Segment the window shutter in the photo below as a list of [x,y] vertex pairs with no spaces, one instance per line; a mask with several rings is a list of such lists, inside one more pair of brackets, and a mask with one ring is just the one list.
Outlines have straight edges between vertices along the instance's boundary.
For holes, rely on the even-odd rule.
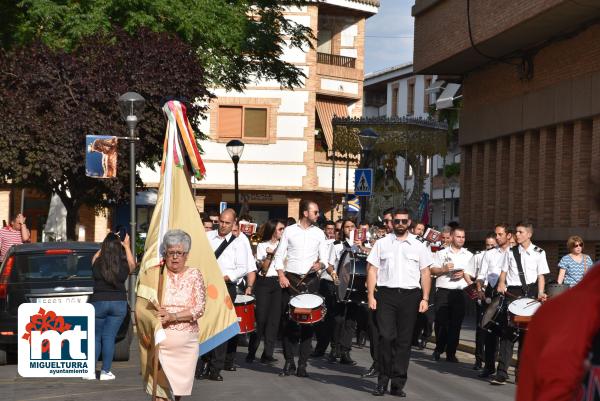
[[219,137],[228,138],[242,138],[242,107],[220,106],[217,117],[218,121],[218,133]]
[[267,109],[263,108],[247,108],[243,111],[245,112],[244,119],[244,137],[265,138],[267,137]]

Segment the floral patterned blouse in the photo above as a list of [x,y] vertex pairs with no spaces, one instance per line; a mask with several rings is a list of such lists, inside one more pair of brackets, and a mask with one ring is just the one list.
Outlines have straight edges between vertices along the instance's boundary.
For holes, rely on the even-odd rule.
[[189,309],[193,317],[192,321],[170,322],[165,329],[172,330],[194,332],[198,332],[199,328],[196,320],[204,314],[205,306],[205,297],[206,291],[203,277],[199,270],[187,267],[186,270],[180,273],[174,273],[166,269],[167,275],[166,291],[163,300],[163,305],[169,313],[178,313],[184,310]]

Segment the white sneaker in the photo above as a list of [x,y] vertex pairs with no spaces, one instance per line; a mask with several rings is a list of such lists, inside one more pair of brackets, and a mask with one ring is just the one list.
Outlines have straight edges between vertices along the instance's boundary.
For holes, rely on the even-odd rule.
[[94,372],[92,373],[91,373],[87,375],[82,377],[83,380],[96,380],[96,373]]
[[101,371],[99,380],[103,381],[106,380],[113,380],[116,378],[114,374],[111,372],[109,372]]

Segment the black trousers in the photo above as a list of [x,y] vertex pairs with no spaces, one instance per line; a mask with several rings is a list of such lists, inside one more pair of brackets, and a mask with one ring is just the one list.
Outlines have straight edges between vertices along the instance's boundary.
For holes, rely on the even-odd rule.
[[413,332],[412,345],[418,345],[418,340],[420,339],[426,341],[432,335],[433,331],[433,325],[435,317],[435,308],[433,302],[425,313],[419,313],[416,320],[415,325]]
[[454,357],[458,346],[461,328],[465,313],[466,304],[463,290],[456,289],[452,290],[437,287],[435,300],[436,310],[435,324],[436,344],[435,350],[439,353],[446,352],[446,357]]
[[378,311],[369,310],[368,317],[368,328],[367,332],[369,340],[370,354],[373,361],[372,366],[374,370],[379,371],[379,330],[377,324],[377,320],[376,316]]
[[[218,372],[226,366],[233,366],[237,349],[238,340],[238,336],[234,336],[226,342],[220,345],[208,354],[208,361],[211,372]],[[232,283],[226,283],[228,292],[232,300],[235,301],[236,295],[236,286]]]
[[411,340],[422,292],[418,289],[403,289],[380,287],[376,293],[377,309],[376,317],[380,335],[379,350],[379,373],[378,384],[386,387],[391,379],[391,388],[402,389],[406,383],[411,347]]
[[475,345],[476,343],[475,356],[476,364],[482,364],[485,360],[485,330],[481,329],[480,325],[482,320],[484,311],[484,307],[481,301],[475,300],[476,318],[476,322]]
[[358,305],[349,301],[348,303],[337,303],[335,310],[335,314],[334,318],[335,322],[335,327],[333,335],[333,342],[336,346],[339,352],[347,352],[351,351],[352,345],[352,340],[355,333],[357,325]]
[[[499,340],[498,363],[496,376],[499,378],[508,379],[508,369],[512,360],[514,346],[515,340],[518,341],[518,355],[520,355],[521,350],[524,339],[525,332],[521,330],[518,331],[518,335],[515,334],[515,329],[508,326],[507,320],[505,318],[505,326],[502,332],[502,334]],[[526,294],[521,286],[509,286],[506,291],[515,296],[525,296]]]
[[335,283],[332,281],[320,279],[318,293],[325,299],[325,303],[327,310],[324,320],[316,324],[314,329],[315,329],[317,341],[315,348],[315,352],[324,354],[332,339],[335,326],[335,312],[337,301]]
[[254,293],[256,300],[255,316],[256,320],[256,331],[251,334],[248,349],[248,353],[251,357],[255,357],[260,341],[264,338],[264,344],[263,357],[273,357],[281,313],[281,308],[282,290],[276,276],[272,277],[265,277],[258,274],[254,287]]
[[[299,324],[292,320],[288,313],[283,332],[283,350],[286,361],[293,361],[296,348],[299,343],[299,349],[298,354],[299,358],[298,363],[299,366],[306,366],[311,350],[312,338],[314,334],[314,329],[313,325],[305,324]],[[312,274],[308,276],[303,280],[301,286],[299,283],[302,279],[297,275],[285,273],[292,287],[285,288],[282,294],[282,303],[288,306],[290,298],[299,294],[293,288],[303,292],[317,294],[319,283],[317,274]]]

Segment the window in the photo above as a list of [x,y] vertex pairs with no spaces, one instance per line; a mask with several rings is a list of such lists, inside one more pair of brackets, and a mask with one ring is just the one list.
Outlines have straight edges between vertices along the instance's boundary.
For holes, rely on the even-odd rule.
[[391,117],[395,117],[398,116],[398,94],[399,90],[398,86],[393,86],[392,89],[392,96],[391,103],[392,101],[391,108]]
[[414,99],[415,83],[413,82],[409,82],[408,84],[407,105],[407,114],[410,115],[414,115]]
[[428,92],[427,93],[427,89],[431,86],[432,78],[433,77],[429,76],[425,78],[424,85],[424,112],[428,112],[430,104],[430,96]]
[[218,117],[218,136],[224,138],[267,138],[268,128],[267,120],[268,116],[267,108],[238,106],[219,106]]
[[332,48],[331,44],[332,40],[332,34],[331,30],[319,29],[317,37],[317,52],[321,53],[332,54]]

